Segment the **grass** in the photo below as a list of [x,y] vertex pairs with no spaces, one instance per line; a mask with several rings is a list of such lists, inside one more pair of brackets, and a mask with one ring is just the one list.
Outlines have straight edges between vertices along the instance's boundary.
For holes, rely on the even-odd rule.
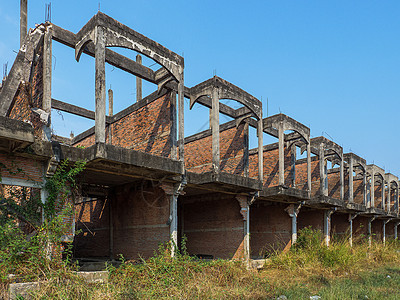
[[85,282],[67,267],[63,267],[47,275],[39,291],[34,294],[34,299],[275,299],[282,294],[289,299],[310,299],[310,296],[319,296],[323,299],[400,299],[400,246],[396,240],[385,245],[377,242],[370,247],[364,241],[359,241],[351,248],[346,241],[336,241],[328,248],[323,245],[321,232],[305,228],[299,235],[298,243],[287,253],[274,253],[262,270],[247,270],[245,265],[238,261],[219,260],[207,261],[198,260],[183,253],[172,259],[169,254],[168,244],[161,247],[153,257],[139,262],[133,261],[125,261],[117,268],[109,266],[109,282],[102,284]]

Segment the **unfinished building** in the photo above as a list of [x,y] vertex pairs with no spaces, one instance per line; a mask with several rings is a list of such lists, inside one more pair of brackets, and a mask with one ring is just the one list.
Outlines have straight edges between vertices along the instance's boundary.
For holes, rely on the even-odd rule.
[[[296,240],[298,229],[309,226],[323,230],[327,246],[333,236],[344,236],[353,242],[353,235],[365,234],[370,240],[396,238],[399,221],[399,179],[375,165],[367,165],[364,159],[352,153],[343,153],[342,147],[324,137],[310,138],[310,128],[283,114],[263,118],[261,101],[235,85],[217,76],[191,87],[184,86],[184,58],[99,11],[77,34],[49,22],[38,25],[26,34],[26,18],[21,17],[21,47],[10,71],[0,88],[0,161],[10,168],[18,164],[24,169],[23,173],[10,174],[2,171],[2,185],[27,187],[41,190],[41,201],[47,201],[42,188],[47,178],[52,176],[60,161],[67,159],[72,162],[83,160],[88,161],[81,178],[82,196],[75,204],[74,229],[68,239],[74,243],[74,257],[88,259],[116,259],[121,254],[128,259],[151,256],[160,243],[173,240],[173,253],[184,235],[189,253],[198,257],[236,259],[263,258],[272,250],[289,248]],[[52,98],[52,41],[74,49],[77,62],[83,54],[95,59],[95,112]],[[113,91],[108,91],[109,112],[106,112],[107,93],[105,82],[105,63],[130,73],[138,79],[137,102],[113,115]],[[52,134],[51,125],[52,109],[94,120],[95,126],[73,137],[63,137]],[[190,99],[190,109],[196,110],[202,105],[210,110],[210,128],[191,136],[184,136],[184,98]],[[110,46],[130,49],[155,61],[162,67],[155,71],[135,61],[113,51]],[[142,98],[141,79],[158,85],[154,92]],[[250,149],[249,136],[251,127],[257,130],[258,148]],[[221,102],[222,98],[235,100],[241,107],[235,108]],[[276,143],[265,145],[263,139],[264,133],[276,139]],[[220,123],[220,114],[230,117],[232,121]],[[27,15],[22,5],[20,15]]]

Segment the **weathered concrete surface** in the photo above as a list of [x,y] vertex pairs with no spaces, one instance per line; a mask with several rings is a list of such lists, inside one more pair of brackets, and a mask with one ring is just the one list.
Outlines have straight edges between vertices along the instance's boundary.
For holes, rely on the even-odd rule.
[[22,299],[27,299],[27,300],[32,299],[34,299],[30,296],[32,291],[34,291],[38,290],[40,286],[40,282],[29,282],[25,283],[14,283],[9,285],[9,298],[10,300],[21,299],[21,297],[23,297]]

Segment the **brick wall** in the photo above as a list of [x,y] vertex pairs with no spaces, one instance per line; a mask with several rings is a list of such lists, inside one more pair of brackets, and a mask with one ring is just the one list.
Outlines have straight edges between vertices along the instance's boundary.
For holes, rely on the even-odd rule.
[[382,185],[376,183],[375,185],[374,202],[374,206],[377,208],[383,208],[382,189]]
[[243,257],[244,222],[240,210],[240,205],[233,195],[209,194],[202,196],[180,197],[183,218],[181,222],[182,233],[187,237],[187,248],[189,253],[193,255],[211,255],[215,258],[222,258],[227,259]]
[[356,240],[362,238],[367,238],[368,230],[368,217],[358,216],[353,220],[353,238]]
[[331,226],[332,236],[338,236],[342,238],[347,238],[349,235],[350,223],[348,217],[349,219],[349,214],[333,213],[331,216]]
[[[320,192],[320,181],[319,160],[312,160],[311,163],[311,190],[312,188],[311,195],[312,197],[318,195]],[[307,190],[307,163],[302,161],[303,162],[297,163],[296,164],[296,185],[299,189],[302,188],[303,190]]]
[[320,230],[323,232],[324,228],[323,224],[324,218],[324,210],[307,210],[303,208],[304,209],[301,209],[297,219],[298,223],[298,228],[299,230],[306,227],[310,226],[314,229]]
[[[244,175],[244,150],[246,146],[246,132],[244,124],[240,124],[238,128],[234,127],[220,132],[220,170],[223,172],[240,175]],[[185,166],[189,171],[199,173],[210,171],[212,170],[212,135],[191,142],[185,143]]]
[[329,173],[329,171],[327,176],[328,178],[328,196],[332,197],[333,198],[340,199],[340,172],[335,172]]
[[[279,151],[277,147],[273,149],[264,149],[263,154],[263,174],[264,178],[263,183],[264,187],[270,187],[279,185]],[[291,187],[293,186],[292,181],[293,174],[292,165],[292,154],[290,149],[284,146],[284,177],[285,185]],[[254,178],[258,178],[258,153],[250,154],[249,161],[249,173],[250,177]],[[296,172],[297,175],[297,169]]]
[[79,258],[82,257],[109,257],[109,238],[110,234],[109,229],[109,201],[104,198],[99,198],[98,200],[83,202],[75,205],[75,226],[77,233],[74,240],[74,256]]
[[[159,156],[170,157],[171,153],[171,136],[172,120],[171,95],[169,93],[151,102],[145,106],[134,111],[111,125],[111,143],[112,145],[153,154]],[[89,147],[95,143],[95,136],[91,135],[73,146]],[[108,126],[106,129],[106,142],[110,143]]]
[[43,162],[35,160],[28,158],[11,155],[0,153],[0,162],[5,165],[5,169],[0,167],[0,171],[1,177],[13,178],[26,180],[34,182],[42,182],[44,166],[43,167]]
[[255,202],[250,209],[250,240],[251,256],[261,258],[275,250],[283,250],[291,240],[291,219],[287,213],[283,210],[288,206],[283,204],[267,202],[269,203],[261,202]]
[[117,258],[120,253],[127,259],[139,259],[140,257],[147,258],[153,255],[159,244],[168,241],[170,236],[168,223],[169,215],[169,197],[165,195],[164,191],[157,187],[153,187],[147,181],[142,184],[120,186],[111,191],[112,198],[111,202],[113,218],[114,234],[114,257]]
[[364,190],[363,179],[355,179],[354,177],[353,182],[354,202],[360,204],[364,204]]

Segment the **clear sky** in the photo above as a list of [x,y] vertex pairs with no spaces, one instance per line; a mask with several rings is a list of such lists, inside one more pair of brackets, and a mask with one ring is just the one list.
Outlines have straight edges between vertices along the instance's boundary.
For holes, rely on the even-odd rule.
[[[400,177],[399,140],[398,136],[400,103],[400,1],[214,1],[144,1],[102,0],[100,4],[100,10],[137,31],[160,43],[185,58],[185,85],[190,87],[211,77],[214,73],[244,89],[264,102],[264,116],[282,112],[310,127],[312,137],[323,135],[341,145],[346,153],[350,151]],[[72,103],[94,110],[94,59],[84,55],[78,64],[74,59],[74,50],[53,42],[53,98]],[[0,63],[8,63],[10,69],[19,47],[19,0],[0,0]],[[99,1],[52,1],[52,22],[75,33],[99,10]],[[116,112],[126,107],[135,100],[135,77],[108,66],[106,77],[108,87],[113,87]],[[93,123],[71,118],[65,114],[53,116],[56,134],[68,135],[71,130],[77,135]],[[207,128],[208,111],[197,106],[195,112],[186,112],[186,136]],[[44,21],[45,4],[50,1],[28,0],[28,27]],[[144,94],[149,93],[154,86],[144,85]],[[135,53],[119,51],[134,59]],[[150,60],[144,60],[144,64],[156,68]]]

